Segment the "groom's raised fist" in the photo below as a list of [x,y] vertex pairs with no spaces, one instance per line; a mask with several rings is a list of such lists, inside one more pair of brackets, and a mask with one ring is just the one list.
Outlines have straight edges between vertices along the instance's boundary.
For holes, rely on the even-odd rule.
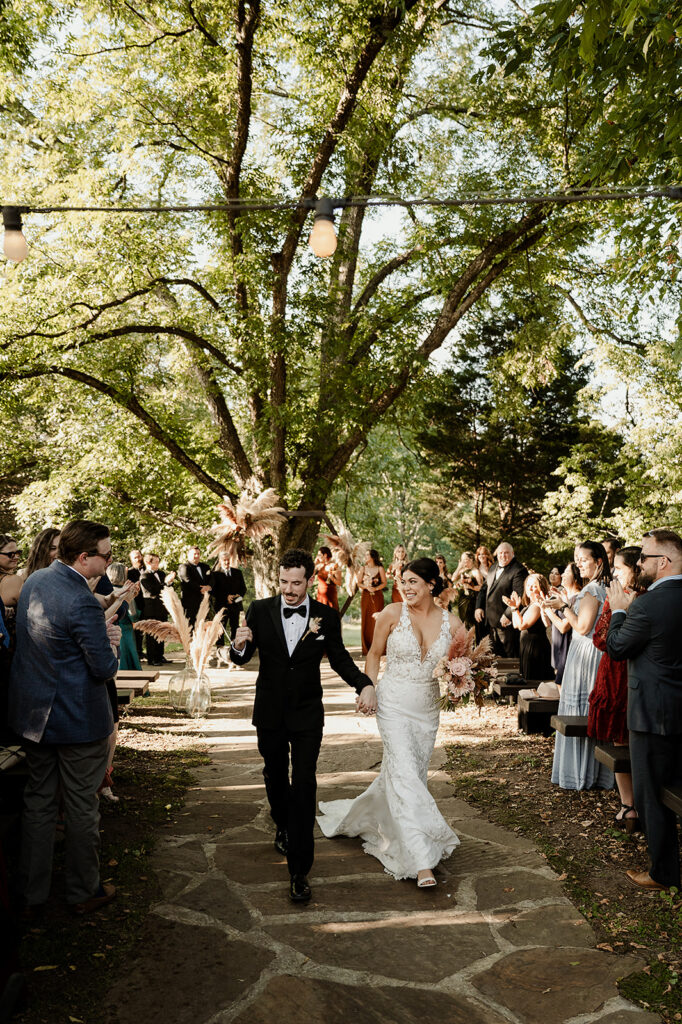
[[246,616],[244,616],[243,621],[238,627],[236,631],[233,643],[235,648],[240,651],[243,649],[246,643],[252,641],[253,635],[251,630],[246,623]]

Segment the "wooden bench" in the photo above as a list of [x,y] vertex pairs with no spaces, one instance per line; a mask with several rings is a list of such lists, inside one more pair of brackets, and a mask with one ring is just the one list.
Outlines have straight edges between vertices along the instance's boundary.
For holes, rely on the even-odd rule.
[[629,747],[603,743],[598,743],[594,749],[594,755],[597,761],[603,764],[614,772],[621,773],[630,773],[631,769]]
[[137,697],[149,695],[149,684],[156,681],[159,677],[159,670],[123,670],[118,673],[116,679],[117,697],[119,705],[128,704]]
[[528,688],[529,684],[524,681],[516,683],[507,683],[504,677],[494,682],[491,687],[492,694],[501,698],[506,698],[510,704],[516,703],[516,699],[521,689]]
[[587,722],[588,720],[586,716],[573,716],[556,714],[551,717],[551,726],[559,733],[566,736],[577,737],[587,737]]
[[682,784],[663,787],[660,792],[660,798],[662,803],[667,807],[672,810],[680,817],[682,817]]
[[519,730],[527,734],[535,734],[539,733],[548,736],[552,733],[551,718],[558,713],[559,699],[528,697],[519,697],[517,702],[518,712],[518,724]]
[[519,672],[520,666],[519,658],[497,658],[495,664],[499,673],[506,673]]

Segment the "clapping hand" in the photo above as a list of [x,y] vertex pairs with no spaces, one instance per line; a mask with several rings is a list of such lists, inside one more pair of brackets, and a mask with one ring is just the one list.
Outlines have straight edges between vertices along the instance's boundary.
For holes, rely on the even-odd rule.
[[618,580],[613,580],[611,584],[606,588],[609,601],[612,611],[620,610],[627,611],[634,598],[634,593],[626,592]]

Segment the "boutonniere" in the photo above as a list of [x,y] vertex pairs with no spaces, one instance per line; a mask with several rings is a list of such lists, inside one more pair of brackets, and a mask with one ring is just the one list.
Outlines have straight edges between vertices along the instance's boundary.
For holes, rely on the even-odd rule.
[[308,624],[308,628],[301,639],[301,643],[306,639],[308,635],[313,634],[317,634],[321,628],[322,618],[320,617],[314,617],[309,620]]

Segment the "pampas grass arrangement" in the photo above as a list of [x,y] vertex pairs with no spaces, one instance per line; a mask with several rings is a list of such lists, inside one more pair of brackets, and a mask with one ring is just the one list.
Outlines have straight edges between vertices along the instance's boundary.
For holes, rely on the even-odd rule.
[[235,507],[227,496],[218,507],[221,521],[210,528],[215,538],[209,549],[209,554],[215,555],[225,552],[229,555],[231,565],[235,566],[245,557],[247,540],[259,540],[266,536],[275,534],[286,520],[284,515],[285,509],[277,504],[278,500],[276,492],[273,488],[269,488],[253,499],[240,497]]
[[349,596],[353,596],[358,591],[357,574],[362,567],[371,547],[370,543],[356,541],[348,531],[342,530],[337,534],[328,534],[323,536],[332,550],[333,561],[345,572],[345,587]]
[[181,642],[187,660],[191,662],[198,677],[202,675],[213,652],[217,641],[223,633],[222,623],[225,610],[220,610],[212,619],[208,619],[210,600],[209,595],[205,594],[197,614],[194,627],[190,625],[178,595],[170,588],[164,588],[162,595],[163,602],[173,622],[163,622],[152,619],[140,620],[134,624],[134,629],[151,636],[158,641]]

